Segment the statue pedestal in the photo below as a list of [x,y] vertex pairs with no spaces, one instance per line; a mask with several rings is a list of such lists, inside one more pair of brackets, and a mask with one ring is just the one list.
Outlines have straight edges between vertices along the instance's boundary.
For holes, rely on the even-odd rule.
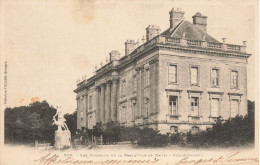
[[56,131],[55,132],[55,148],[62,149],[60,148],[69,147],[71,146],[71,132],[69,131],[62,131],[58,130]]

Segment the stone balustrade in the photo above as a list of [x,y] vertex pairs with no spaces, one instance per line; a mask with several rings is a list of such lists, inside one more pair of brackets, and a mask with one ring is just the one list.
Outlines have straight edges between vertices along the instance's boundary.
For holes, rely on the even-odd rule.
[[187,40],[187,45],[194,46],[202,46],[202,41],[194,40]]
[[236,45],[227,44],[227,49],[229,50],[236,51],[240,51],[240,46]]
[[221,49],[221,43],[209,42],[207,42],[207,47],[211,48],[220,49]]
[[222,43],[212,42],[208,42],[201,40],[189,40],[185,38],[176,38],[165,36],[158,36],[145,43],[136,49],[133,53],[138,52],[140,52],[146,48],[157,43],[172,45],[176,45],[185,46],[189,47],[189,46],[193,47],[204,48],[209,48],[218,50],[229,51],[244,53],[246,53],[245,51],[245,47],[247,46],[242,45],[238,45]]
[[180,38],[166,37],[165,38],[165,42],[168,43],[180,44]]

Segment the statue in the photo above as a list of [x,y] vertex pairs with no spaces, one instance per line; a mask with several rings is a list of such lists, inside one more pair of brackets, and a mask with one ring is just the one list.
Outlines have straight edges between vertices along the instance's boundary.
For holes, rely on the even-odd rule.
[[[67,120],[63,117],[62,112],[62,111],[57,108],[57,112],[56,113],[53,117],[53,121],[52,125],[56,125],[58,126],[58,130],[55,131],[55,148],[60,149],[66,147],[70,147],[71,145],[71,133],[68,128],[65,122]],[[57,121],[56,119],[57,116]]]
[[[62,131],[62,128],[64,128],[65,132],[66,130],[67,132],[68,128],[65,122],[66,120],[63,116],[61,110],[59,110],[57,109],[56,113],[53,117],[53,121],[52,125],[57,125],[58,127],[58,131]],[[58,120],[56,120],[56,116],[58,116]]]

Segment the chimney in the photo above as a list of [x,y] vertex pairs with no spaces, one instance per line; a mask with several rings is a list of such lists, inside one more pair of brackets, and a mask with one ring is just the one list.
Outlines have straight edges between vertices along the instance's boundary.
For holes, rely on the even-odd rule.
[[137,44],[136,44],[134,40],[127,40],[125,43],[125,55],[128,55],[132,53],[135,49]]
[[120,59],[120,55],[119,51],[115,50],[113,50],[109,53],[110,57],[110,62],[113,61],[118,61]]
[[184,16],[185,12],[181,11],[180,7],[179,9],[178,7],[177,10],[176,9],[175,11],[173,7],[172,10],[169,12],[170,16],[170,28],[173,28],[176,23],[180,21],[184,20]]
[[160,30],[159,26],[155,25],[149,25],[146,29],[146,42],[150,40],[156,36],[160,34],[161,28]]
[[197,26],[206,32],[207,30],[207,16],[203,16],[201,13],[197,12],[192,18],[193,18],[193,24]]

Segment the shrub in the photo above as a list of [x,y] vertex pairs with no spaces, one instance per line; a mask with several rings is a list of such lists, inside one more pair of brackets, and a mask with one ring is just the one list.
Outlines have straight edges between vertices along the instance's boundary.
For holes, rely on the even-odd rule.
[[135,142],[133,141],[137,141],[139,136],[140,136],[140,131],[141,129],[137,127],[121,127],[120,132],[120,136],[119,141],[130,141],[133,143]]
[[187,142],[193,146],[195,147],[202,146],[200,147],[215,146],[239,146],[251,143],[254,143],[254,122],[252,117],[250,116],[236,116],[235,118],[231,118],[225,121],[219,118],[213,126],[212,128],[206,131],[203,131],[197,134],[193,135],[189,132],[187,135]]
[[163,135],[159,133],[160,132],[154,130],[151,128],[145,128],[141,130],[140,129],[140,134],[138,140],[138,145],[142,146],[146,146],[157,147],[165,146],[167,145],[169,141],[168,142],[168,137],[167,135]]
[[169,137],[170,143],[173,144],[177,144],[181,143],[182,140],[181,133],[173,133],[175,134],[170,134]]

